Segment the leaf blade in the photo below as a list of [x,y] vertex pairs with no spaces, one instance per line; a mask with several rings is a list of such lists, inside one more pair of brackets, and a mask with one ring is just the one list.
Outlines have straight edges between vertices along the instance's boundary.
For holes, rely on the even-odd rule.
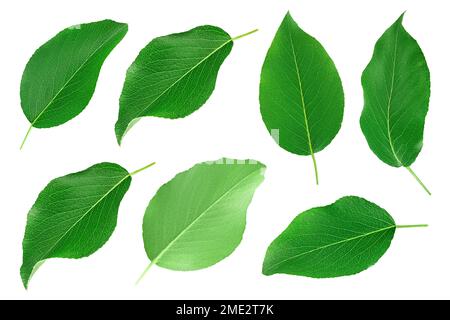
[[[217,76],[221,66],[233,48],[233,39],[222,29],[212,26],[201,26],[185,32],[156,38],[152,41],[142,50],[133,64],[129,68],[120,100],[119,117],[116,124],[116,136],[119,144],[121,144],[123,137],[140,118],[151,116],[173,119],[185,117],[199,109],[208,99],[214,90]],[[163,59],[159,58],[160,52],[164,52]]]
[[423,143],[423,133],[430,95],[430,75],[424,54],[417,42],[403,27],[404,13],[382,36],[377,42],[372,59],[362,75],[362,83],[365,103],[360,122],[361,128],[371,149],[382,162],[394,167],[408,167],[412,165],[421,151]]
[[151,201],[144,217],[143,230],[144,243],[147,254],[152,263],[164,268],[180,271],[187,271],[203,269],[219,262],[232,253],[241,242],[246,222],[246,212],[256,189],[262,182],[265,166],[257,162],[245,164],[241,163],[229,164],[232,159],[222,159],[225,164],[211,163],[200,163],[189,170],[181,173],[162,187]]
[[281,273],[317,278],[328,278],[352,275],[362,272],[376,263],[388,249],[395,234],[396,224],[390,215],[382,208],[361,198],[355,197],[346,197],[329,206],[311,209],[299,215],[291,224],[268,248],[262,272],[266,275]]
[[108,163],[102,163],[93,166],[83,171],[52,180],[40,194],[29,213],[23,243],[23,262],[20,273],[26,289],[36,266],[51,258],[70,258],[77,259],[89,256],[105,244],[114,230],[116,225],[119,206],[131,183],[131,176],[126,170],[116,164]]

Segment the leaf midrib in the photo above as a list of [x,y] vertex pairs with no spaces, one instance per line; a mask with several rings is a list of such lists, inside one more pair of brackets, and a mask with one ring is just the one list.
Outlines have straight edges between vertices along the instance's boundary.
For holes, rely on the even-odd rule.
[[197,68],[201,65],[216,53],[218,52],[227,45],[231,42],[233,42],[233,38],[231,38],[225,42],[217,48],[215,49],[209,54],[195,65],[191,68],[172,84],[167,88],[160,94],[148,105],[140,112],[138,113],[138,117],[140,117],[145,116],[145,115],[149,108],[151,108],[155,102],[156,102],[163,96],[168,92],[177,84],[181,81]]
[[392,73],[391,86],[388,102],[387,111],[387,121],[388,139],[390,147],[394,157],[401,166],[405,166],[399,158],[395,150],[394,145],[392,140],[391,123],[390,125],[391,111],[392,101],[393,97],[395,80],[397,60],[398,44],[398,40],[400,29],[400,24],[397,25],[395,44],[394,47],[393,69]]
[[33,121],[31,124],[31,127],[34,127],[35,124],[40,118],[47,110],[56,100],[59,95],[66,89],[69,84],[75,77],[86,65],[92,57],[116,36],[125,28],[126,28],[126,25],[123,25],[115,32],[109,37],[96,49],[89,55],[72,75],[63,85],[61,88],[50,101],[46,106],[38,115]]
[[257,170],[252,172],[240,180],[235,184],[221,196],[216,200],[207,208],[201,212],[197,218],[196,218],[185,228],[162,250],[151,262],[152,265],[157,263],[178,240],[191,228],[206,214],[216,205],[232,192],[240,185],[256,173],[259,174],[261,170]]
[[43,260],[47,259],[46,256],[55,249],[55,248],[73,229],[89,214],[108,196],[116,189],[126,180],[132,176],[129,172],[128,174],[117,183],[107,192],[96,202],[70,227],[51,247],[48,251],[39,258],[36,263]]
[[312,144],[311,134],[310,131],[308,118],[306,110],[306,105],[304,97],[303,86],[300,74],[300,71],[297,60],[297,56],[293,42],[291,31],[289,29],[289,35],[292,52],[294,56],[294,61],[296,69],[296,73],[299,85],[299,87],[303,112],[304,119],[305,123],[305,128],[307,135],[308,143],[310,151],[311,156],[314,156],[314,152]]
[[391,226],[380,229],[354,237],[353,237],[336,242],[329,244],[324,246],[318,247],[312,250],[298,254],[283,260],[275,264],[268,269],[272,270],[283,264],[287,262],[298,258],[321,250],[327,249],[331,247],[339,245],[343,243],[349,242],[364,238],[379,233],[393,229],[397,227],[396,225],[391,225]]

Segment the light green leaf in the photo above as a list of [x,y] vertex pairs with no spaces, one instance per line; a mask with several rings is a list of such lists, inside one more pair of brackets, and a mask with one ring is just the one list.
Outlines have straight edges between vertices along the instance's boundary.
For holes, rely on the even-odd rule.
[[362,75],[362,82],[365,104],[360,120],[361,128],[370,147],[380,160],[393,167],[405,167],[423,187],[427,193],[431,194],[422,182],[410,168],[416,159],[422,148],[425,119],[428,109],[430,94],[430,76],[428,67],[422,51],[418,44],[404,28],[402,24],[403,14],[383,35],[377,42],[372,59]]
[[215,162],[200,163],[189,170],[179,174],[169,182],[161,187],[150,203],[146,211],[143,224],[143,236],[145,248],[151,263],[140,279],[144,276],[146,271],[153,265],[177,271],[188,271],[206,268],[217,263],[230,255],[241,242],[246,224],[246,212],[256,189],[263,181],[265,168],[263,164],[251,160],[243,161],[223,159]]
[[116,135],[119,145],[128,130],[141,118],[150,116],[173,119],[185,117],[199,109],[208,99],[214,90],[217,76],[222,64],[232,50],[234,40],[241,38],[252,33],[256,30],[232,39],[227,33],[218,27],[210,26],[201,26],[186,32],[160,37],[153,40],[141,52],[128,71],[120,101],[120,108],[118,120],[115,127]]
[[288,13],[281,25],[268,52],[262,70],[260,86],[260,103],[262,117],[267,128],[272,135],[282,148],[297,155],[312,155],[317,185],[319,181],[315,155],[329,145],[339,131],[342,123],[344,108],[344,96],[342,84],[337,70],[332,60],[319,42],[302,30]]
[[78,25],[65,29],[38,49],[27,64],[21,81],[21,104],[24,113],[31,125],[22,145],[22,147],[32,128],[49,128],[63,124],[80,114],[88,104],[93,95],[101,68],[106,58],[127,33],[129,27],[125,24],[106,20],[99,22]]
[[131,174],[118,165],[110,163],[102,163],[93,166],[84,171],[68,175],[51,181],[40,194],[29,213],[23,243],[23,263],[20,271],[24,286],[27,288],[31,277],[40,265],[46,260],[52,258],[72,258],[76,259],[86,257],[94,253],[106,243],[115,229],[120,202],[129,188],[133,175],[151,166],[146,167]]
[[427,227],[425,225],[397,226],[391,216],[385,210],[362,198],[352,196],[343,198],[328,206],[311,209],[299,215],[290,225],[270,246],[267,251],[263,267],[263,274],[270,275],[280,273],[317,278],[328,278],[352,275],[362,272],[376,263],[388,250],[397,228]]

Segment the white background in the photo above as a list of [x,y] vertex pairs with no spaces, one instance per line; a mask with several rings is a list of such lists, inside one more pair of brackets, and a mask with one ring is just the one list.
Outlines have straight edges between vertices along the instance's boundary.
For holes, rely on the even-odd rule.
[[[315,0],[131,1],[23,1],[0,1],[0,26],[2,41],[0,65],[1,100],[0,121],[2,179],[0,186],[0,298],[46,299],[51,298],[222,299],[449,298],[450,240],[449,187],[449,118],[450,23],[448,16],[450,5],[448,1],[379,0],[375,1],[347,0]],[[141,238],[141,223],[146,206],[159,187],[178,173],[199,162],[223,157],[258,159],[267,165],[266,180],[257,192],[248,212],[248,223],[243,242],[229,258],[208,269],[187,273],[175,272],[154,267],[138,287],[133,284],[148,263]],[[346,93],[346,108],[342,129],[331,145],[317,155],[321,182],[319,187],[315,186],[311,158],[293,155],[276,146],[266,130],[259,114],[258,91],[260,70],[270,43],[288,9],[302,28],[322,42],[339,69]],[[152,118],[142,120],[126,136],[122,147],[117,147],[114,131],[119,99],[126,71],[140,50],[154,37],[187,30],[202,24],[218,25],[234,36],[259,27],[260,32],[236,42],[233,51],[221,69],[215,92],[205,106],[189,117],[177,121]],[[22,255],[21,244],[28,211],[45,185],[53,178],[81,170],[102,161],[113,161],[132,171],[156,160],[158,165],[135,177],[121,206],[117,228],[107,245],[90,257],[80,260],[50,260],[34,275],[28,292],[23,289],[19,273]],[[328,204],[345,195],[358,195],[379,204],[391,213],[398,224],[430,223],[429,229],[398,230],[389,252],[374,267],[356,276],[326,280],[320,280],[280,275],[265,277],[260,272],[266,248],[297,214],[312,207]],[[419,42],[427,58],[432,77],[432,97],[425,130],[424,147],[413,168],[434,193],[430,198],[405,170],[392,168],[383,163],[371,152],[358,126],[363,103],[360,75],[371,57],[375,40],[406,10],[405,27]],[[109,57],[103,67],[95,94],[90,104],[80,116],[60,127],[33,131],[23,151],[19,152],[19,145],[29,125],[20,107],[19,88],[24,66],[34,51],[61,30],[71,25],[101,20],[107,18],[129,23],[129,33]]]

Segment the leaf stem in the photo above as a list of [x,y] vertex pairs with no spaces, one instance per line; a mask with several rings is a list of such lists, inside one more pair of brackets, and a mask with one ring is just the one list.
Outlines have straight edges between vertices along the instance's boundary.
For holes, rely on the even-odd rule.
[[404,228],[402,229],[409,228],[426,228],[430,226],[426,224],[420,224],[418,225],[400,225],[396,226],[396,228],[400,229]]
[[31,130],[32,132],[33,126],[34,125],[30,125],[30,126],[21,144],[20,149],[21,150],[22,150],[26,142],[28,137],[29,137]]
[[311,154],[314,166],[315,176],[316,181],[316,185],[319,185],[319,180],[318,169],[316,160],[314,152],[311,153]]
[[156,264],[156,260],[153,260],[146,268],[139,278],[138,279],[135,284],[136,285],[138,285],[142,280],[148,272],[153,266],[154,265]]
[[142,168],[131,173],[130,172],[130,176],[133,176],[153,166],[157,163],[154,162]]
[[428,194],[429,195],[431,196],[431,192],[429,190],[425,185],[415,173],[410,167],[406,167],[406,168],[411,174],[415,179],[422,187]]
[[256,30],[253,30],[244,34],[240,35],[236,37],[232,38],[232,41],[235,41],[250,35],[259,31],[259,29],[254,29]]

